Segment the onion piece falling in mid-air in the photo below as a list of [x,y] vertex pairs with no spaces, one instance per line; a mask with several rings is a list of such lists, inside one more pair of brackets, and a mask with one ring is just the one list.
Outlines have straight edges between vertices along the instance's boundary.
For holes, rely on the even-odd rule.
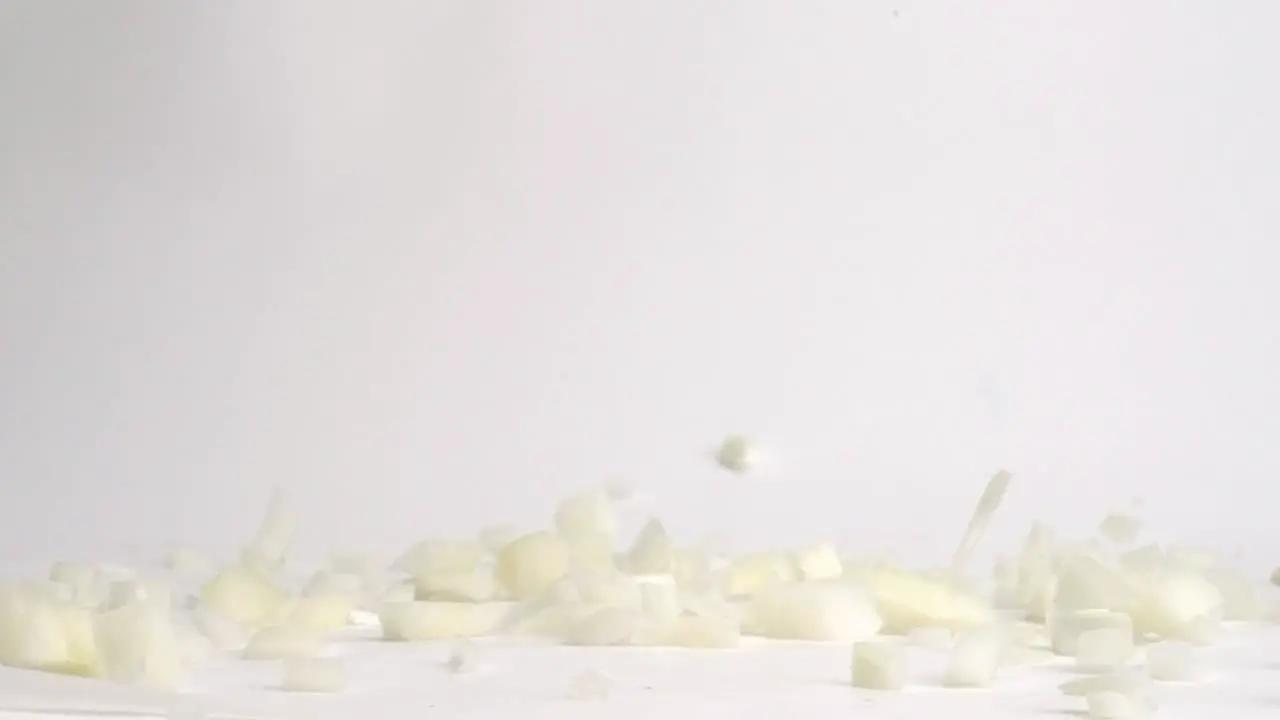
[[753,444],[747,437],[737,434],[732,434],[724,439],[716,450],[715,459],[722,468],[731,472],[741,474],[749,472],[755,465],[758,459],[758,453]]
[[989,480],[977,504],[961,540],[953,556],[952,569],[957,575],[963,572],[972,554],[984,535],[994,514],[998,509],[1007,491],[1012,475],[1008,471],[1000,470]]

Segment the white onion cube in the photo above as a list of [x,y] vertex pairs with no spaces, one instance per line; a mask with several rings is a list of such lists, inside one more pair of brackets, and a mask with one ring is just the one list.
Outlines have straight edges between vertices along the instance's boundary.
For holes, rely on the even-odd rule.
[[506,545],[498,554],[495,573],[500,583],[517,599],[531,599],[544,593],[568,572],[570,555],[565,541],[553,533],[541,531],[524,535]]
[[1094,693],[1111,692],[1133,695],[1140,695],[1148,692],[1151,685],[1149,676],[1140,670],[1130,668],[1121,670],[1114,673],[1085,677],[1063,683],[1059,686],[1061,691],[1068,696],[1085,697]]
[[262,629],[251,637],[242,652],[242,658],[250,660],[278,660],[298,658],[310,658],[319,655],[324,648],[323,636],[316,630],[293,625],[281,625]]
[[854,642],[868,639],[880,631],[882,623],[874,602],[859,586],[845,583],[807,583],[791,585],[779,585],[763,591],[751,600],[743,630],[751,634],[776,639]]
[[1003,634],[993,630],[980,630],[962,636],[956,643],[949,657],[942,684],[951,687],[986,687],[992,683],[999,668],[1005,644]]
[[730,435],[722,441],[716,453],[716,460],[721,467],[731,472],[738,473],[746,473],[753,467],[757,459],[757,453],[750,440],[741,435]]
[[906,664],[904,650],[898,645],[877,641],[864,641],[854,643],[851,673],[853,686],[860,688],[895,691],[904,689],[906,681]]
[[826,580],[839,578],[843,573],[842,563],[834,548],[826,543],[821,543],[805,549],[796,554],[796,563],[800,574],[804,580]]
[[496,628],[511,609],[506,603],[462,603],[431,601],[386,603],[378,615],[384,637],[389,640],[418,642],[476,637],[488,634]]
[[1070,612],[1056,612],[1050,622],[1050,642],[1054,652],[1066,656],[1077,656],[1079,639],[1082,634],[1095,630],[1110,629],[1134,637],[1133,622],[1129,615],[1107,610],[1086,610]]
[[1113,512],[1107,515],[1099,525],[1099,533],[1113,544],[1122,546],[1131,545],[1136,541],[1140,533],[1142,524],[1138,518],[1124,513]]
[[1111,672],[1126,664],[1134,654],[1133,632],[1126,627],[1103,627],[1082,632],[1076,640],[1076,664],[1079,669],[1086,672]]
[[664,625],[680,615],[681,609],[679,590],[671,576],[649,576],[637,579],[641,598],[641,610],[649,621]]
[[953,633],[949,628],[927,627],[912,629],[908,635],[908,641],[913,645],[924,648],[939,649],[950,648],[954,644],[955,638]]
[[671,572],[672,556],[672,544],[661,521],[651,518],[642,528],[627,553],[626,562],[626,570],[634,574],[665,574]]
[[133,683],[164,689],[176,689],[182,681],[185,673],[181,658],[182,654],[175,631],[167,611],[149,603],[139,601],[99,614],[95,621],[95,638],[103,676],[118,682]]
[[719,649],[737,648],[742,640],[739,625],[734,619],[727,617],[686,615],[675,618],[667,628],[660,644],[676,647]]
[[415,598],[419,600],[437,600],[467,602],[483,602],[493,599],[497,588],[497,582],[492,572],[485,569],[477,568],[469,570],[441,571],[417,574],[413,579],[415,590]]
[[564,639],[569,645],[590,646],[607,646],[632,644],[641,625],[639,615],[631,611],[614,607],[604,607],[588,614],[569,625]]

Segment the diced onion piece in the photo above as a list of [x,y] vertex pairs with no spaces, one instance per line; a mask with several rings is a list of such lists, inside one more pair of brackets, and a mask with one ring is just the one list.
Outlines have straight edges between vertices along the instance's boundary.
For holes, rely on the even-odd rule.
[[874,603],[862,588],[849,583],[822,582],[791,585],[779,585],[768,589],[755,596],[749,607],[743,630],[750,634],[777,639],[854,642],[872,637],[881,629],[882,623]]
[[1280,587],[1280,565],[1271,572],[1269,579],[1270,583],[1275,586]]
[[569,699],[580,700],[597,700],[607,698],[612,690],[613,682],[610,677],[595,669],[583,672],[571,679],[566,694]]
[[594,611],[593,607],[573,602],[537,604],[533,607],[524,608],[517,612],[512,620],[505,619],[495,631],[508,631],[513,634],[524,636],[536,636],[562,639],[566,637],[572,626]]
[[225,569],[204,585],[200,593],[201,604],[220,615],[245,626],[260,625],[287,602],[288,596],[266,576],[257,570],[243,565],[234,565]]
[[1207,616],[1200,616],[1165,634],[1166,639],[1185,641],[1197,645],[1210,645],[1219,641],[1222,636],[1222,628],[1220,623],[1215,617]]
[[906,683],[906,664],[905,655],[901,646],[881,641],[862,641],[854,644],[851,671],[852,684],[856,687],[868,689],[892,691],[902,690]]
[[389,640],[406,641],[428,641],[467,638],[486,635],[495,629],[510,610],[510,606],[504,603],[464,603],[432,601],[386,603],[379,614],[384,637]]
[[117,682],[130,683],[170,690],[178,688],[184,679],[185,673],[175,632],[167,609],[142,601],[138,601],[98,614],[94,623],[94,638],[103,677]]
[[28,597],[60,602],[74,602],[76,598],[74,588],[66,584],[54,581],[34,581],[21,584],[21,594]]
[[1033,525],[1024,542],[1018,566],[1018,581],[1015,598],[1015,605],[1023,609],[1030,620],[1043,621],[1048,617],[1056,589],[1056,575],[1054,571],[1053,554],[1056,541],[1053,530],[1049,527],[1038,522]]
[[264,561],[269,569],[278,568],[283,561],[291,545],[298,526],[298,516],[281,490],[276,490],[272,495],[249,550],[251,555]]
[[673,579],[669,576],[641,576],[637,577],[641,601],[641,609],[647,619],[660,626],[665,625],[680,615],[681,607],[679,591]]
[[607,491],[602,489],[595,489],[567,498],[560,503],[554,514],[554,523],[557,531],[567,544],[574,559],[584,566],[597,569],[612,568],[614,561],[614,550],[617,540],[617,521],[612,502]]
[[742,556],[734,559],[726,570],[725,592],[728,597],[749,597],[775,585],[795,582],[800,576],[792,558],[787,553],[761,553]]
[[674,618],[664,631],[660,644],[676,647],[695,648],[712,648],[725,649],[739,647],[741,639],[738,621],[727,617],[686,615]]
[[[578,586],[574,579],[566,576],[556,581],[543,593],[522,603],[516,604],[510,612],[506,614],[496,629],[494,633],[536,634],[545,634],[561,637],[568,621],[563,619],[562,609],[568,607],[580,607],[582,604]],[[554,629],[549,629],[545,620],[550,616],[554,616]]]
[[468,541],[429,539],[417,543],[408,550],[394,563],[394,567],[410,575],[470,571],[475,570],[481,563],[484,558],[485,551],[478,542]]
[[1027,620],[1044,622],[1051,616],[1058,580],[1048,560],[1032,562],[1024,566],[1020,574],[1018,596],[1018,605],[1025,613]]
[[1155,634],[1166,637],[1177,637],[1186,630],[1189,624],[1201,618],[1219,618],[1222,611],[1223,597],[1219,590],[1199,573],[1179,570],[1167,570],[1148,579],[1143,588],[1142,598],[1133,611],[1134,626],[1139,632]]
[[394,583],[387,586],[384,590],[380,599],[383,603],[398,602],[409,602],[416,599],[416,586],[412,583]]
[[161,608],[167,609],[172,606],[172,589],[165,583],[157,580],[143,579],[117,581],[110,584],[101,605],[103,610],[108,610],[117,608],[136,601],[147,602]]
[[110,584],[100,604],[100,609],[104,611],[116,609],[128,604],[139,601],[144,599],[136,583],[132,581],[120,581]]
[[346,684],[346,675],[344,662],[338,658],[296,657],[284,660],[281,686],[284,690],[300,692],[325,693],[337,693],[342,691]]
[[192,624],[200,634],[207,638],[217,650],[241,650],[247,643],[244,628],[238,624],[206,608],[197,608],[191,616]]
[[1107,610],[1083,610],[1071,612],[1057,612],[1050,622],[1050,639],[1052,650],[1062,656],[1077,656],[1079,638],[1084,633],[1101,629],[1113,629],[1132,637],[1134,633],[1132,619],[1128,615]]
[[584,604],[624,608],[638,611],[642,608],[643,598],[640,585],[633,577],[617,573],[587,573],[576,574],[573,578],[577,596]]
[[672,545],[664,527],[658,519],[652,518],[643,526],[627,553],[625,565],[626,570],[634,574],[665,574],[671,572],[672,558]]
[[994,612],[988,604],[978,598],[959,591],[949,583],[920,574],[885,566],[856,569],[851,575],[862,581],[874,598],[887,632],[904,634],[917,627],[944,627],[959,631],[985,626],[995,621]]
[[693,548],[673,548],[671,552],[671,575],[679,586],[686,587],[700,583],[707,579],[710,573],[711,558],[708,552]]
[[3,618],[3,629],[0,633],[0,656],[6,665],[22,668],[56,671],[60,668],[68,666],[70,661],[65,633],[55,608],[57,604],[70,601],[47,597],[26,589],[6,588],[0,600],[0,614]]
[[1165,682],[1200,682],[1208,676],[1202,663],[1195,653],[1192,647],[1178,643],[1161,643],[1147,647],[1147,668],[1153,680]]
[[741,620],[741,614],[739,607],[713,592],[687,590],[680,593],[681,608],[683,612],[694,616],[724,618],[731,619],[736,622]]
[[1134,516],[1118,512],[1111,512],[1101,522],[1098,529],[1100,534],[1115,546],[1128,546],[1136,542],[1141,530],[1142,524],[1140,520]]
[[943,685],[951,687],[986,687],[992,683],[1000,666],[1006,639],[1003,634],[993,629],[983,629],[965,634],[958,639],[949,657],[943,679]]
[[483,602],[491,599],[495,596],[497,582],[491,571],[477,568],[471,570],[422,573],[413,578],[415,589],[415,598],[419,600],[439,600],[465,602]]
[[1126,627],[1101,627],[1081,632],[1076,639],[1076,665],[1081,671],[1101,673],[1115,671],[1127,663],[1134,655],[1133,629]]
[[1113,550],[1103,539],[1091,537],[1068,542],[1063,544],[1058,548],[1057,555],[1062,561],[1075,558],[1092,560],[1099,563],[1108,563],[1113,555]]
[[1008,637],[1011,644],[1029,647],[1043,647],[1049,645],[1049,639],[1046,627],[1038,623],[1021,621],[1008,624]]
[[364,590],[364,583],[361,577],[356,574],[326,570],[319,570],[310,577],[302,592],[303,597],[341,595],[354,599],[360,597]]
[[1205,578],[1217,588],[1223,599],[1222,618],[1229,621],[1252,622],[1259,620],[1264,613],[1262,601],[1252,581],[1242,573],[1231,567],[1219,565],[1205,571]]
[[180,625],[175,627],[175,634],[180,660],[185,667],[192,667],[204,662],[215,648],[211,640],[191,625]]
[[826,580],[838,578],[844,573],[840,558],[832,546],[826,543],[820,543],[797,552],[795,563],[803,580]]
[[1011,644],[1007,646],[1002,654],[1000,662],[1003,667],[1016,667],[1039,664],[1054,661],[1057,656],[1051,651],[1045,649]]
[[518,599],[534,598],[545,592],[569,571],[569,549],[560,537],[550,532],[540,531],[521,536],[504,547],[497,557],[496,574],[498,580],[512,596]]
[[95,617],[91,609],[75,603],[57,602],[52,607],[61,625],[66,648],[66,664],[57,671],[84,676],[93,676],[99,674],[100,664],[96,638]]
[[716,461],[723,468],[731,472],[742,474],[751,470],[758,458],[754,447],[750,440],[743,436],[734,434],[727,437],[722,441],[716,452]]
[[1077,611],[1104,610],[1125,611],[1137,602],[1138,588],[1123,574],[1092,557],[1078,555],[1063,558],[1058,575],[1053,602],[1055,611],[1059,613]]
[[138,572],[132,568],[115,563],[105,562],[95,564],[95,572],[100,582],[112,582],[128,580],[134,580],[138,578]]
[[323,651],[325,643],[321,633],[313,629],[296,625],[280,625],[261,629],[251,636],[241,655],[246,660],[279,660],[295,658],[309,658],[317,656]]
[[969,558],[985,533],[992,517],[1001,503],[1007,491],[1012,476],[1008,471],[1000,470],[989,480],[974,510],[965,532],[953,556],[952,569],[957,573],[963,570]]
[[349,624],[354,627],[363,628],[376,628],[380,626],[379,617],[377,613],[362,609],[360,610],[353,610],[349,617]]
[[1101,691],[1085,696],[1088,710],[1088,717],[1094,720],[1139,720],[1150,717],[1152,713],[1152,704],[1149,698],[1145,696],[1111,691]]
[[1015,608],[1019,606],[1018,598],[1019,566],[1011,558],[998,558],[995,564],[993,573],[994,579],[994,588],[993,597],[996,605],[1003,608]]
[[951,648],[955,640],[953,632],[949,628],[929,627],[922,627],[911,630],[908,634],[908,641],[913,645],[925,648],[938,649]]
[[73,675],[92,676],[98,674],[99,667],[91,611],[69,598],[48,595],[34,587],[0,589],[0,663],[11,666]]
[[1174,568],[1197,573],[1205,571],[1212,567],[1221,564],[1222,559],[1218,553],[1208,549],[1189,547],[1173,547],[1166,550],[1166,560],[1168,565]]
[[75,600],[84,604],[93,605],[98,581],[97,569],[91,565],[64,561],[54,563],[50,570],[49,580],[71,587]]
[[512,541],[524,534],[517,526],[506,524],[487,526],[479,532],[477,540],[480,545],[487,553],[496,555],[503,548]]
[[1091,694],[1102,692],[1114,692],[1126,694],[1144,694],[1148,692],[1151,685],[1150,678],[1139,669],[1128,668],[1110,674],[1090,676],[1066,682],[1059,686],[1061,691],[1068,696],[1085,697]]
[[564,637],[566,644],[584,646],[608,646],[632,644],[641,628],[641,618],[636,612],[616,607],[605,607],[593,611],[569,625]]
[[1126,552],[1120,556],[1119,562],[1121,569],[1134,574],[1148,576],[1160,571],[1165,565],[1165,553],[1162,547],[1157,544],[1147,544]]
[[297,601],[287,619],[287,623],[318,631],[328,631],[335,630],[348,626],[351,612],[356,609],[355,601],[351,596],[337,592],[318,594],[303,597]]

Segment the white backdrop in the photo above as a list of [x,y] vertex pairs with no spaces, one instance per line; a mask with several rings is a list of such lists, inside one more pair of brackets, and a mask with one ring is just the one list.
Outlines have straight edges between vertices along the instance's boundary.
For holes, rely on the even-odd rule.
[[[1140,497],[1156,536],[1264,552],[1278,545],[1280,328],[1274,321],[1280,253],[1280,85],[1273,80],[1276,3],[871,0],[818,2],[187,2],[0,1],[0,548],[5,556],[94,556],[183,542],[228,547],[250,529],[273,486],[288,488],[304,511],[312,545],[392,550],[424,535],[468,533],[490,521],[544,522],[561,494],[615,479],[647,492],[677,537],[718,536],[739,547],[832,538],[850,551],[891,548],[925,560],[949,552],[986,477],[1002,466],[1016,474],[996,540],[1010,545],[1036,517],[1084,532],[1106,511]],[[727,432],[748,432],[780,459],[768,477],[737,478],[714,467],[708,453]]]

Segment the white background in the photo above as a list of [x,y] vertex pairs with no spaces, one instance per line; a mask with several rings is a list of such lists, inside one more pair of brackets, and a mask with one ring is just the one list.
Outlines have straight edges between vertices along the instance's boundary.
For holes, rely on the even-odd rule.
[[[678,539],[716,535],[738,548],[831,538],[853,554],[888,548],[924,561],[949,553],[987,476],[1004,466],[1016,474],[996,539],[1009,548],[1036,517],[1084,533],[1109,509],[1141,497],[1155,537],[1249,549],[1260,560],[1279,543],[1280,329],[1275,320],[1280,221],[1280,86],[1272,73],[1280,4],[1262,2],[942,1],[720,2],[93,2],[0,0],[0,549],[7,558],[161,550],[174,540],[228,549],[251,529],[272,487],[287,488],[303,510],[310,544],[392,551],[422,536],[468,534],[485,522],[543,523],[562,494],[617,479],[648,493]],[[727,432],[748,432],[778,459],[767,475],[742,479],[717,469],[708,454]]]

